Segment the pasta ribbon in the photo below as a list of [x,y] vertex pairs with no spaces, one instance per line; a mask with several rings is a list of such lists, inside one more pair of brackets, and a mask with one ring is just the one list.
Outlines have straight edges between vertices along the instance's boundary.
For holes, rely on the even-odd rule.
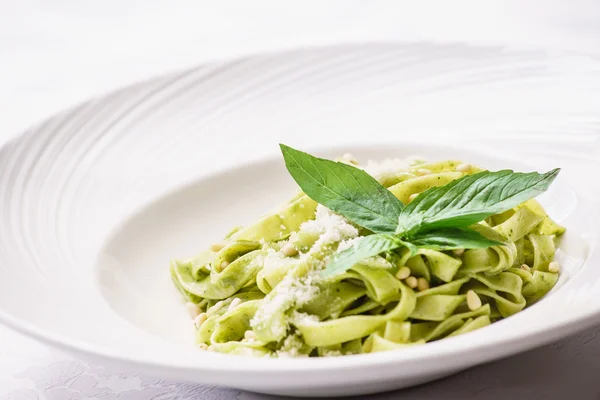
[[401,296],[396,306],[388,313],[381,315],[358,315],[348,316],[322,322],[301,322],[296,324],[296,328],[298,329],[306,343],[313,346],[329,346],[338,343],[346,342],[364,337],[372,333],[383,326],[388,320],[402,321],[408,318],[415,306],[416,302],[416,297],[413,291],[403,284],[399,285]]
[[442,186],[450,182],[463,176],[464,174],[460,172],[442,172],[417,177],[400,182],[388,188],[399,200],[406,204],[408,203],[411,195],[414,194],[420,193],[430,188],[435,187]]

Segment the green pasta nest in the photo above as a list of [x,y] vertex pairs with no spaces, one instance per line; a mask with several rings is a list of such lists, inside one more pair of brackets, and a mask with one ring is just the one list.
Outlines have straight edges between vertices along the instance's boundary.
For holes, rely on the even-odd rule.
[[[186,299],[197,328],[196,338],[200,348],[224,353],[260,356],[330,356],[366,353],[402,348],[469,332],[519,312],[549,292],[559,279],[555,259],[555,240],[565,229],[552,220],[536,200],[530,199],[468,227],[492,245],[469,248],[419,245],[418,240],[394,239],[399,244],[372,254],[331,273],[324,273],[345,252],[353,252],[364,237],[373,236],[374,232],[318,203],[306,194],[307,190],[299,192],[288,202],[251,225],[234,229],[223,241],[189,260],[173,260],[170,266],[173,282]],[[375,176],[378,182],[406,206],[419,194],[483,171],[478,168],[454,160],[432,163],[420,161]]]

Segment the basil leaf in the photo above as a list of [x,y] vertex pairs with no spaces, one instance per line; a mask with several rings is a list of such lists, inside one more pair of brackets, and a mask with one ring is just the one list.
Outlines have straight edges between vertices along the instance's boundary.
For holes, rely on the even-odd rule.
[[362,170],[346,164],[315,157],[284,145],[280,144],[287,169],[304,193],[317,202],[342,215],[353,222],[376,233],[394,233],[398,224],[398,218],[404,206],[395,196],[372,177]]
[[329,277],[346,271],[356,264],[365,259],[379,254],[383,252],[395,249],[401,246],[402,242],[393,236],[386,234],[376,234],[358,238],[353,244],[353,246],[349,248],[337,253],[332,256],[331,260],[321,274],[324,277]]
[[500,245],[504,245],[504,243],[489,239],[478,232],[470,229],[447,228],[418,234],[411,239],[411,243],[418,247],[436,250],[469,249],[484,248]]
[[413,237],[416,233],[450,227],[467,227],[481,221],[490,216],[510,209],[544,192],[556,177],[561,169],[555,169],[544,174],[534,173],[518,173],[508,170],[494,172],[484,171],[457,179],[443,186],[431,188],[420,194],[403,209],[399,218],[398,233],[407,238]]

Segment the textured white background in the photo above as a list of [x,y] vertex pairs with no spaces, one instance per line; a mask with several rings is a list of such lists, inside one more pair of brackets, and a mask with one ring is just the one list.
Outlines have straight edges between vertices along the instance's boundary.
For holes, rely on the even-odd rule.
[[[224,1],[216,2],[151,0],[147,1],[35,0],[0,1],[0,143],[37,121],[56,111],[97,94],[174,69],[189,67],[204,61],[269,50],[347,42],[406,40],[446,41],[519,46],[540,46],[587,53],[600,58],[600,2],[596,0],[496,1],[313,1],[293,2],[271,1]],[[211,400],[236,398],[257,399],[263,396],[222,389],[159,381],[149,378],[127,375],[75,360],[0,327],[0,399],[130,399],[203,398]],[[560,399],[577,393],[576,399],[600,399],[600,382],[596,377],[600,364],[600,340],[595,329],[559,343],[474,369],[437,383],[406,391],[374,396],[378,399],[418,399],[443,397],[447,399],[501,399],[505,398]],[[599,131],[589,142],[594,145],[600,137]]]

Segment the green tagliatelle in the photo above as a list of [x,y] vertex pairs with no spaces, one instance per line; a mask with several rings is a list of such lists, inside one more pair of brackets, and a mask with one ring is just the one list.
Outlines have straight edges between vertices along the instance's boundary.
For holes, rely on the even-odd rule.
[[[327,356],[365,353],[399,349],[473,331],[519,312],[549,292],[557,282],[558,274],[550,265],[555,256],[555,240],[566,230],[552,220],[537,201],[529,200],[513,209],[490,217],[469,228],[500,244],[485,248],[441,251],[420,247],[415,254],[404,247],[361,261],[343,273],[328,277],[319,274],[333,254],[352,246],[353,240],[373,233],[358,226],[299,192],[292,200],[248,226],[234,229],[222,242],[188,260],[173,260],[170,265],[172,280],[188,302],[197,327],[197,342],[201,348],[224,353],[260,356]],[[379,171],[368,171],[405,205],[417,194],[483,170],[453,160],[435,163],[415,162],[411,165]]]

